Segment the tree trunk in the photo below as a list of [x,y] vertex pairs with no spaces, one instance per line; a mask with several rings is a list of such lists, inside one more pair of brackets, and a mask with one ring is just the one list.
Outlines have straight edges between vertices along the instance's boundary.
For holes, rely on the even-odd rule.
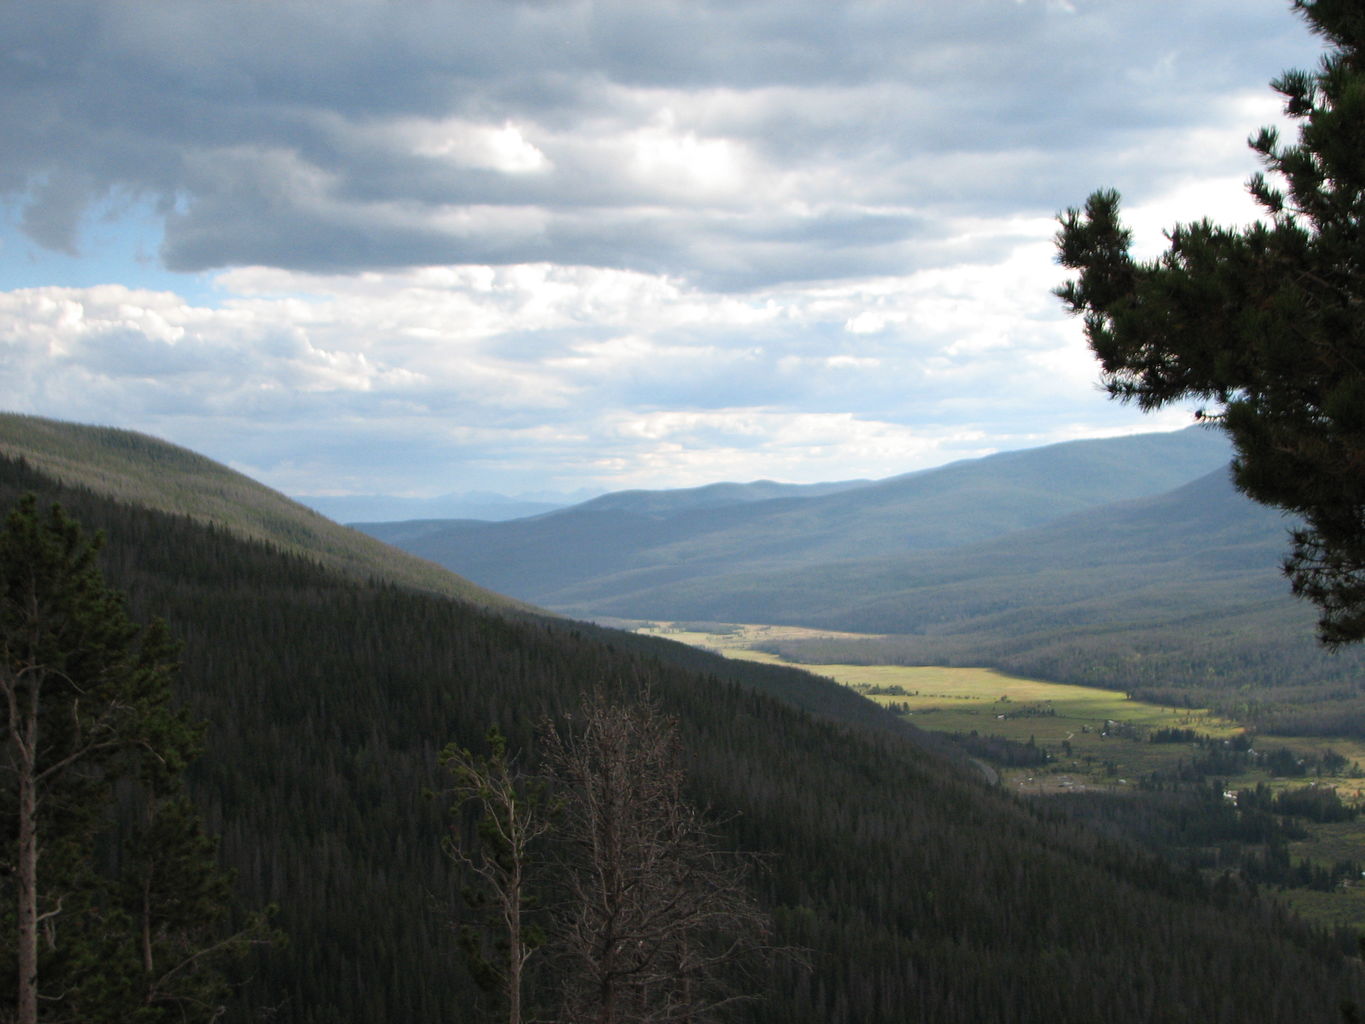
[[522,1024],[522,972],[524,957],[521,914],[523,897],[520,864],[519,860],[512,874],[507,917],[509,945],[508,955],[507,982],[509,1004],[508,1015],[509,1024]]
[[36,790],[32,764],[23,764],[20,770],[18,784],[17,923],[18,953],[17,1024],[37,1024],[38,947],[37,872],[38,853],[36,829]]

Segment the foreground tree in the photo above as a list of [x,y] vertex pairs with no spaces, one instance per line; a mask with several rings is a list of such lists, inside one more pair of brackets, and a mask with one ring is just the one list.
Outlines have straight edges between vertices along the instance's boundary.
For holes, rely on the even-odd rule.
[[[600,696],[585,700],[579,714],[545,726],[545,765],[534,776],[518,769],[498,731],[489,732],[487,756],[448,746],[440,761],[454,775],[456,808],[477,810],[477,834],[456,825],[447,848],[473,881],[464,898],[475,914],[460,932],[467,963],[481,987],[502,995],[509,1024],[531,1020],[524,989],[532,987],[560,1005],[555,1019],[563,1024],[635,1024],[714,1020],[727,1007],[753,996],[732,984],[766,955],[766,919],[747,892],[748,859],[719,850],[702,814],[686,799],[676,724],[649,698],[633,706],[614,705]],[[539,954],[541,985],[527,986],[526,967]],[[542,907],[539,893],[553,894]]]
[[492,918],[492,926],[463,925],[459,938],[472,974],[483,990],[499,992],[505,1003],[507,1024],[521,1024],[526,1018],[523,1006],[526,968],[533,955],[545,942],[544,930],[530,918],[537,904],[536,884],[544,884],[543,862],[536,847],[550,827],[550,814],[541,780],[523,775],[507,754],[505,738],[495,728],[488,733],[489,754],[481,756],[451,745],[440,755],[440,763],[452,774],[456,810],[469,803],[478,810],[477,845],[461,841],[458,825],[447,840],[446,851],[469,870],[478,882],[463,894],[470,909]]
[[766,922],[746,888],[747,860],[719,850],[701,813],[686,799],[676,723],[649,698],[634,706],[612,705],[600,696],[585,702],[575,729],[548,728],[548,768],[563,790],[564,810],[560,834],[565,869],[558,932],[567,1021],[603,1024],[710,1020],[727,1006],[748,996],[726,984],[762,951]]
[[140,627],[129,619],[120,596],[106,585],[95,561],[100,541],[88,539],[57,505],[42,514],[31,496],[14,508],[0,533],[0,713],[4,714],[1,805],[7,826],[4,866],[11,897],[0,918],[13,967],[5,998],[18,1024],[46,1021],[129,1021],[212,1020],[225,986],[217,962],[261,936],[259,923],[227,940],[209,937],[226,915],[228,879],[216,863],[215,850],[182,794],[182,771],[199,746],[199,730],[172,700],[173,652],[163,626]]
[[1285,113],[1300,123],[1297,145],[1282,145],[1275,130],[1267,127],[1250,141],[1269,172],[1254,176],[1248,186],[1268,220],[1234,231],[1204,221],[1172,228],[1166,253],[1154,262],[1135,262],[1130,255],[1130,233],[1120,222],[1118,193],[1102,190],[1062,217],[1058,238],[1059,262],[1080,274],[1057,291],[1073,313],[1081,314],[1110,394],[1149,410],[1190,398],[1211,404],[1200,416],[1220,425],[1235,443],[1235,483],[1252,498],[1302,517],[1285,568],[1295,592],[1319,606],[1319,637],[1330,646],[1365,640],[1365,8],[1356,0],[1295,0],[1293,6],[1330,45],[1318,72],[1289,71],[1272,84],[1285,98]]

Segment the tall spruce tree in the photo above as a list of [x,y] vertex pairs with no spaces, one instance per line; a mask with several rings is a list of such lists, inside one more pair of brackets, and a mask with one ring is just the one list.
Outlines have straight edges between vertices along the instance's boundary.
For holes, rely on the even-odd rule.
[[1365,640],[1365,6],[1358,0],[1295,0],[1293,7],[1329,45],[1317,72],[1289,71],[1271,84],[1285,99],[1285,112],[1299,124],[1297,145],[1282,145],[1274,128],[1264,128],[1249,142],[1269,172],[1256,174],[1247,186],[1267,216],[1240,231],[1215,226],[1206,220],[1173,228],[1166,253],[1153,262],[1137,262],[1130,256],[1130,233],[1120,222],[1118,193],[1101,190],[1063,216],[1057,238],[1060,262],[1080,275],[1056,291],[1073,313],[1081,314],[1109,394],[1151,410],[1186,398],[1210,403],[1205,417],[1225,429],[1235,445],[1234,480],[1249,497],[1301,517],[1285,567],[1296,593],[1318,604],[1320,638],[1330,646]]
[[227,916],[228,880],[182,791],[182,772],[199,747],[200,729],[172,699],[173,648],[161,623],[142,628],[129,618],[120,595],[105,583],[96,560],[101,538],[90,539],[56,504],[43,514],[31,496],[21,500],[0,530],[0,771],[0,807],[6,826],[3,855],[7,897],[0,913],[3,947],[12,967],[0,976],[0,1018],[31,1024],[41,1021],[138,1022],[213,1020],[220,1015],[225,986],[219,963],[261,934],[259,921],[226,939],[215,935]]

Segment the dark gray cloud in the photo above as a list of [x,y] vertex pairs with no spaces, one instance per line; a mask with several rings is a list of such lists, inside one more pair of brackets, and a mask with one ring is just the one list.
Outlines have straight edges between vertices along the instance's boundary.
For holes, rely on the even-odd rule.
[[[1195,169],[1184,155],[1163,166],[1155,154],[1166,134],[1227,120],[1224,98],[1315,52],[1279,0],[1087,0],[902,4],[859,0],[756,0],[674,3],[472,0],[457,4],[347,0],[337,3],[58,3],[0,8],[0,188],[21,205],[23,231],[42,247],[71,252],[80,245],[82,215],[91,204],[121,195],[149,201],[165,215],[164,260],[177,271],[252,264],[332,272],[430,264],[546,262],[640,269],[724,289],[906,270],[946,216],[1052,212],[1096,187],[1124,178],[1139,196]],[[1134,152],[1146,148],[1149,164],[1134,171]]]

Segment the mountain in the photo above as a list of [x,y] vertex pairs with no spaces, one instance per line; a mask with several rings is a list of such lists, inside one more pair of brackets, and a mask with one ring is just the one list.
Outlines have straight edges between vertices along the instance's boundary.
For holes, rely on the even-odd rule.
[[[720,483],[695,488],[670,490],[628,490],[600,496],[574,506],[576,510],[593,515],[619,515],[627,518],[659,516],[713,509],[786,497],[807,497],[838,493],[865,485],[868,481],[853,481],[805,485],[782,484],[769,481],[759,481],[746,484]],[[467,530],[477,533],[487,520],[505,521],[515,518],[540,518],[548,509],[529,517],[493,516],[470,516],[373,522],[351,522],[353,527],[387,543],[406,549],[432,541],[440,545],[445,534]]]
[[357,578],[377,577],[482,604],[509,607],[516,604],[449,571],[375,541],[367,535],[340,525],[239,473],[194,452],[139,433],[0,412],[0,453],[25,461],[65,485],[84,487],[107,497],[224,528],[240,536],[276,545],[282,550],[306,555]]
[[[1341,1003],[1365,1001],[1353,940],[1307,929],[1233,879],[1210,884],[987,786],[971,766],[944,756],[920,734],[848,691],[805,673],[725,660],[677,644],[445,597],[431,589],[342,571],[323,548],[250,537],[235,524],[153,507],[136,496],[148,485],[110,472],[102,488],[64,483],[36,462],[0,453],[0,508],[31,491],[108,536],[102,564],[139,619],[160,614],[183,643],[181,695],[207,724],[204,757],[192,767],[192,789],[248,906],[276,901],[289,945],[259,951],[223,1021],[305,1024],[396,1021],[425,1024],[490,1016],[463,969],[451,917],[466,879],[442,850],[442,838],[474,828],[423,792],[442,790],[435,754],[448,741],[471,747],[495,724],[524,763],[535,764],[540,721],[563,720],[583,693],[602,688],[615,699],[632,700],[646,684],[678,722],[692,799],[712,809],[723,844],[763,858],[754,894],[772,919],[775,945],[805,949],[807,962],[779,957],[743,982],[763,998],[743,1008],[752,1024],[1057,1021],[1240,1020],[1312,1024],[1339,1020]],[[193,507],[212,498],[217,476],[193,461],[184,475],[168,464],[159,484]],[[238,494],[233,519],[249,520],[279,499]],[[50,464],[90,463],[88,452],[64,452],[48,429]],[[532,983],[533,995],[553,995],[552,973]],[[78,449],[90,439],[79,428],[66,435]]]
[[295,495],[297,501],[338,522],[411,520],[416,519],[468,519],[500,521],[537,515],[582,502],[594,496],[596,492],[580,490],[572,493],[551,493],[511,496],[493,492],[475,491],[448,494],[432,498],[409,498],[384,495]]
[[[364,523],[368,531],[379,537],[384,525],[396,522],[457,520],[505,521],[536,516],[595,500],[597,492],[581,489],[574,492],[550,492],[513,496],[493,492],[473,491],[422,499],[374,495],[297,495],[298,501],[332,519],[354,525]],[[689,501],[702,506],[801,494],[832,493],[867,481],[805,485],[794,485],[761,481],[750,484],[719,484],[685,490],[661,491],[626,491],[604,496],[606,504],[622,503],[643,507],[656,500],[672,503]]]
[[[1180,432],[1070,443],[996,455],[867,484],[841,484],[823,493],[818,489],[772,492],[759,485],[728,485],[678,492],[613,494],[547,515],[504,523],[424,523],[417,532],[404,524],[366,525],[365,530],[499,591],[549,607],[571,605],[579,611],[599,612],[591,592],[619,607],[618,595],[744,572],[770,572],[843,560],[962,545],[996,537],[1101,504],[1160,493],[1227,463],[1230,451],[1217,432],[1194,428]],[[648,607],[639,607],[636,618],[659,615]]]
[[579,505],[580,510],[598,512],[615,511],[642,514],[667,514],[787,498],[808,498],[840,493],[869,485],[870,481],[859,480],[803,485],[785,484],[764,480],[745,484],[720,483],[685,489],[663,490],[630,490],[604,495]]
[[560,589],[555,596],[569,609],[615,616],[642,615],[655,618],[794,623],[865,632],[947,636],[1009,636],[1115,622],[1142,629],[1216,608],[1224,614],[1291,605],[1277,567],[1287,532],[1282,517],[1235,492],[1225,467],[1164,494],[1090,509],[988,540],[939,549],[890,553],[799,568],[725,573],[677,583],[650,585],[648,573],[624,574]]

